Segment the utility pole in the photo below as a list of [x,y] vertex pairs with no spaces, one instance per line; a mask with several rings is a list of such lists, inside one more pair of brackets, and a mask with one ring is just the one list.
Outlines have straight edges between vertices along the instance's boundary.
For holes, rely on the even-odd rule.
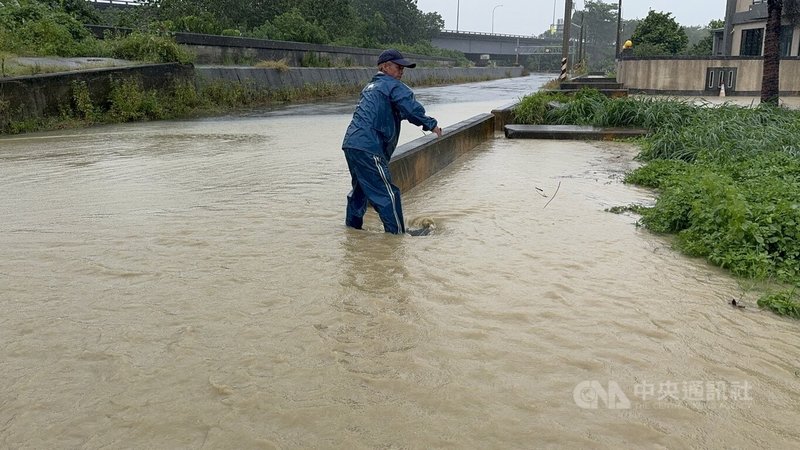
[[567,78],[567,70],[569,54],[569,40],[571,24],[572,0],[565,0],[565,11],[563,33],[562,55],[561,74],[559,78],[560,81],[565,81]]
[[615,56],[617,58],[619,58],[620,52],[621,30],[622,24],[621,12],[622,10],[622,0],[618,0],[618,9],[617,30]]
[[578,58],[578,63],[583,69],[584,63],[584,56],[585,58],[584,51],[584,14],[585,14],[582,10],[581,17],[580,34],[579,41],[578,54],[577,52]]

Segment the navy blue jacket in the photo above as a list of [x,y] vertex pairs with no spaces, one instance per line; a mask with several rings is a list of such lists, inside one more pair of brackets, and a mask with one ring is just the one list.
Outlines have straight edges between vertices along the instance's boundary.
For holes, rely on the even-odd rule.
[[357,149],[384,156],[388,161],[396,148],[400,132],[400,126],[401,120],[407,120],[415,125],[420,126],[426,131],[433,130],[437,125],[437,121],[426,115],[423,106],[415,100],[412,90],[403,82],[383,73],[379,72],[361,92],[361,97],[350,124],[346,132],[342,146],[343,149]]

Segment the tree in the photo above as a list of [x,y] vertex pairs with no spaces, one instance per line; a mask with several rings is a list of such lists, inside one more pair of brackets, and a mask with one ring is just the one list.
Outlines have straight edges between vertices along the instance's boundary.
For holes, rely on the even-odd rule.
[[444,27],[444,21],[438,13],[423,13],[418,9],[416,0],[351,0],[354,9],[359,15],[361,20],[373,24],[380,24],[380,26],[368,28],[374,31],[381,30],[382,35],[368,36],[367,38],[383,44],[395,43],[412,44],[428,41],[440,30]]
[[574,12],[572,19],[573,24],[582,24],[583,34],[579,28],[571,30],[571,36],[583,36],[590,67],[594,69],[600,69],[613,64],[614,58],[617,21],[617,8],[615,4],[609,4],[594,0],[585,0],[584,10]]
[[695,43],[691,47],[687,54],[697,56],[711,56],[713,49],[713,30],[725,27],[724,26],[724,20],[712,20],[707,27],[705,27],[701,32],[705,34]]
[[768,14],[765,33],[764,50],[764,60],[762,72],[761,102],[778,105],[779,101],[780,44],[781,21],[784,17],[789,23],[794,24],[800,23],[800,0],[768,0],[767,4]]
[[780,36],[781,18],[784,0],[768,0],[767,4],[768,14],[765,34],[761,94],[761,102],[778,105],[779,95]]
[[[671,55],[679,54],[685,50],[688,42],[688,38],[683,28],[671,17],[671,13],[658,12],[650,10],[647,17],[643,20],[639,24],[632,35],[631,39],[634,45],[634,53],[638,56]],[[649,54],[641,54],[645,52]]]
[[274,19],[273,23],[279,34],[277,39],[289,41],[316,43],[325,43],[329,41],[328,36],[324,29],[318,25],[308,21],[297,9],[293,9],[278,16]]

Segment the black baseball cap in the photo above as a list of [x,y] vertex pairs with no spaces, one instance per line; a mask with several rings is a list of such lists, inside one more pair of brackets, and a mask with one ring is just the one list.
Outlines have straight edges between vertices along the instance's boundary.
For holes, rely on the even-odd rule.
[[405,59],[401,53],[397,50],[393,49],[389,49],[382,52],[378,58],[377,64],[379,65],[388,62],[393,62],[401,66],[409,68],[415,68],[417,63],[413,63]]

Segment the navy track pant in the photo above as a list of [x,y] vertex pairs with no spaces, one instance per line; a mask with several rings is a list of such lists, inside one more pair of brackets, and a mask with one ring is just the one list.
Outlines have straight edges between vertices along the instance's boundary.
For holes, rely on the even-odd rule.
[[381,218],[386,232],[397,234],[404,233],[405,229],[399,188],[392,184],[387,158],[357,149],[344,149],[345,154],[352,180],[352,189],[347,197],[347,207],[345,224],[350,227],[361,229],[363,224],[363,217],[370,203]]

